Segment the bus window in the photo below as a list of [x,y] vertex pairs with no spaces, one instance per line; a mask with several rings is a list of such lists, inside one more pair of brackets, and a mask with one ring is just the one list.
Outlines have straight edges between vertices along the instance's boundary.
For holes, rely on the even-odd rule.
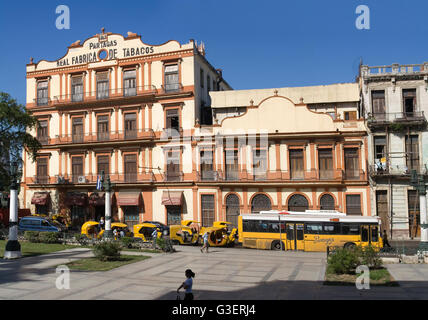
[[337,234],[339,230],[339,224],[337,223],[324,223],[323,226],[323,234]]
[[305,233],[310,234],[318,234],[322,233],[322,227],[321,223],[306,223],[305,225],[306,231],[305,229]]
[[359,225],[354,223],[355,224],[347,223],[343,223],[342,226],[341,230],[341,234],[346,235],[358,235],[360,234],[360,230]]
[[371,241],[374,242],[378,242],[379,238],[378,240],[378,227],[376,226],[371,226]]

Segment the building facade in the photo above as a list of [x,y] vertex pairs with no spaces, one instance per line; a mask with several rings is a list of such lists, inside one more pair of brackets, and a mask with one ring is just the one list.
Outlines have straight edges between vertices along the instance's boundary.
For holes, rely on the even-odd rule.
[[[192,136],[195,125],[203,123],[209,113],[209,91],[231,89],[218,70],[214,69],[206,59],[203,45],[197,45],[192,39],[184,45],[172,40],[160,45],[150,45],[143,43],[137,34],[129,32],[126,37],[119,34],[108,33],[102,32],[84,41],[73,43],[63,57],[55,61],[41,61],[27,65],[27,107],[39,120],[38,132],[32,132],[43,145],[34,164],[24,150],[24,169],[20,197],[20,207],[30,208],[33,213],[68,214],[76,228],[86,220],[97,219],[104,214],[104,195],[95,188],[97,180],[102,172],[109,175],[114,186],[113,209],[114,219],[123,221],[131,225],[139,221],[157,219],[165,223],[189,215],[184,198],[192,199],[191,183],[194,179],[191,164],[179,163],[181,155],[168,151],[166,147],[172,139],[181,139]],[[170,189],[178,187],[185,197],[170,199],[163,193],[174,194]],[[181,149],[184,154],[191,149]],[[159,218],[167,215],[169,220]]]
[[388,231],[392,238],[401,239],[411,239],[420,237],[420,225],[419,196],[415,188],[410,185],[411,171],[415,170],[419,174],[427,178],[428,153],[428,136],[426,115],[428,111],[428,63],[417,65],[400,65],[396,64],[388,66],[361,66],[360,75],[361,96],[369,135],[369,163],[370,183],[372,187],[372,213],[381,217],[384,228]]
[[158,46],[143,43],[140,36],[130,33],[126,36],[103,32],[82,42],[77,41],[70,46],[65,56],[55,61],[41,61],[27,65],[27,107],[40,120],[36,135],[43,145],[34,164],[24,151],[24,169],[19,204],[35,213],[68,214],[77,229],[85,220],[99,219],[104,213],[104,193],[96,188],[98,178],[102,172],[109,176],[113,185],[112,211],[114,220],[125,222],[130,226],[138,222],[154,220],[171,225],[185,219],[200,220],[204,226],[218,220],[227,220],[236,225],[238,214],[272,209],[302,211],[309,209],[337,210],[352,215],[370,215],[372,206],[368,176],[369,141],[361,109],[359,83],[352,83],[323,86],[253,90],[233,90],[223,78],[221,70],[213,68],[206,58],[204,47],[192,41],[183,45],[173,40]]

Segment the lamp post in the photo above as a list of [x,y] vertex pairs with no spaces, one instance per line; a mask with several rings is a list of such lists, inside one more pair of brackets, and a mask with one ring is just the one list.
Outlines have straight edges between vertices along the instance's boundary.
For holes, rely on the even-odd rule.
[[17,193],[19,184],[16,180],[16,170],[14,170],[11,175],[13,179],[10,186],[10,196],[9,219],[9,235],[4,254],[4,259],[17,259],[22,257],[21,247],[18,241],[18,191]]
[[102,179],[103,185],[105,192],[105,230],[102,236],[106,239],[112,239],[113,237],[113,233],[111,229],[111,198],[112,186],[109,175],[105,180],[104,177],[104,171],[102,171]]
[[427,216],[426,193],[426,187],[424,177],[423,175],[418,175],[416,170],[412,170],[411,177],[411,185],[415,187],[419,194],[420,199],[420,219],[421,235],[421,239],[419,245],[419,251],[428,252],[428,223]]

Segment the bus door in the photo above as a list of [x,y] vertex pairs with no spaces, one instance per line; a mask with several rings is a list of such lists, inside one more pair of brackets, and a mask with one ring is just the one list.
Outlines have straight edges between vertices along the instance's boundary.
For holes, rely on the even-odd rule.
[[287,223],[286,227],[286,231],[287,237],[286,244],[287,250],[304,250],[304,224],[300,223]]
[[371,243],[370,230],[370,226],[368,225],[361,225],[361,243],[363,246],[370,245]]
[[379,229],[378,225],[371,225],[370,228],[370,241],[372,245],[378,247],[379,245]]

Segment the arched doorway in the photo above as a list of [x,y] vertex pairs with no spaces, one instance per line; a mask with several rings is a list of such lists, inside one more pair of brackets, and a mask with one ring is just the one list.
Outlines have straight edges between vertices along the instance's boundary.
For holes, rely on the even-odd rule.
[[254,213],[258,213],[261,211],[267,211],[271,210],[272,207],[270,199],[265,195],[263,194],[257,194],[257,195],[253,197],[251,204],[251,212]]
[[227,221],[232,223],[233,227],[237,228],[238,224],[238,217],[240,214],[240,205],[239,198],[236,194],[231,194],[227,196],[226,201],[226,219]]
[[323,210],[335,210],[335,205],[333,196],[332,196],[328,194],[325,194],[321,197],[320,202],[320,209]]
[[308,200],[302,195],[298,194],[295,194],[289,198],[288,205],[288,210],[291,211],[303,212],[309,208]]

